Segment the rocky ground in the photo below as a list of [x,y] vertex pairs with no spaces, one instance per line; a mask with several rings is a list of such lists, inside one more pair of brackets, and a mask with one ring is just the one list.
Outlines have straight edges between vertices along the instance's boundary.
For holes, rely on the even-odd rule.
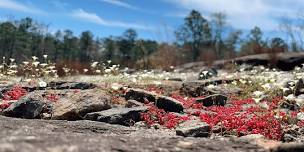
[[286,56],[280,57],[280,63],[291,63],[295,66],[277,66],[281,69],[270,68],[265,65],[265,56],[257,57],[250,57],[237,59],[238,65],[233,64],[229,69],[218,65],[212,68],[201,66],[200,70],[196,70],[197,64],[182,66],[169,72],[155,71],[143,71],[130,74],[126,73],[114,76],[83,76],[69,77],[62,80],[45,80],[37,79],[24,81],[17,78],[2,79],[0,87],[1,96],[0,108],[0,151],[30,151],[47,151],[54,152],[69,151],[73,152],[82,151],[272,151],[276,152],[287,151],[304,151],[304,70],[301,64],[301,59]]

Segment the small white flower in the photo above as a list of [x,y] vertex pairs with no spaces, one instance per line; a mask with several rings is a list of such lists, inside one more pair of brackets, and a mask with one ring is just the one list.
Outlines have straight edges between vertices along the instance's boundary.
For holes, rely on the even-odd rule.
[[43,58],[47,59],[48,55],[43,55]]
[[267,90],[270,90],[272,87],[269,83],[265,83],[267,84],[262,85],[262,89],[263,88]]
[[297,98],[292,94],[288,95],[286,98],[285,96],[283,97],[285,100],[292,101],[293,101]]
[[39,58],[35,56],[32,56],[32,59],[35,61]]
[[269,109],[269,107],[267,103],[265,102],[261,102],[260,101],[259,106],[266,109]]
[[113,83],[111,86],[112,89],[114,90],[118,90],[123,86],[117,83]]
[[30,63],[26,61],[23,62],[24,65],[28,65]]
[[260,97],[265,94],[263,93],[265,92],[259,91],[255,91],[254,93],[253,91],[253,95],[256,97]]
[[208,73],[208,71],[202,71],[203,75],[207,75]]
[[257,103],[258,103],[264,98],[251,98]]
[[137,81],[136,77],[135,79],[134,77],[131,81],[134,83],[138,82]]
[[212,84],[207,86],[208,89],[212,89],[215,88],[215,85]]
[[300,120],[304,120],[304,112],[299,112],[297,115],[297,119]]
[[46,87],[47,85],[47,83],[43,81],[40,81],[39,84],[40,87]]
[[11,59],[10,57],[10,61],[13,62],[16,60],[12,58]]
[[48,64],[47,63],[44,63],[40,64],[42,67],[46,67]]
[[248,82],[245,80],[241,79],[239,80],[242,84],[246,84]]
[[301,68],[297,66],[296,68],[295,66],[295,71],[300,71],[301,69]]
[[36,67],[41,63],[37,61],[35,62],[31,63]]
[[85,73],[88,72],[88,69],[83,69],[84,74]]
[[152,82],[156,85],[160,85],[163,84],[159,81],[154,81]]
[[93,62],[91,65],[91,67],[95,68],[99,62]]
[[14,64],[15,65],[10,65],[9,68],[14,69],[18,67],[18,66]]
[[101,73],[101,70],[97,70],[94,72],[98,73]]
[[113,61],[110,60],[108,60],[107,63],[109,64]]
[[105,69],[105,73],[110,73],[111,71],[111,69]]

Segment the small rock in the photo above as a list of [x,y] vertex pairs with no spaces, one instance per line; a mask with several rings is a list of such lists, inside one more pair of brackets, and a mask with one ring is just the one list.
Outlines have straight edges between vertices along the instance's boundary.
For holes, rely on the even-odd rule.
[[95,85],[91,83],[81,82],[74,82],[58,81],[52,81],[54,82],[50,82],[48,85],[49,88],[57,90],[70,89],[79,89],[83,90],[88,89],[92,89],[96,87]]
[[180,82],[184,80],[180,78],[179,78],[169,78],[168,81],[179,81]]
[[215,133],[223,133],[225,131],[225,127],[220,125],[216,125],[212,127],[212,132]]
[[151,102],[155,102],[157,107],[166,111],[173,112],[180,112],[184,110],[182,103],[177,100],[170,97],[163,96],[161,95],[140,89],[129,89],[126,93],[125,97],[127,101],[128,100],[132,99],[138,101],[142,103]]
[[296,140],[296,137],[292,136],[294,135],[288,134],[284,134],[283,137],[282,137],[284,142],[292,142]]
[[237,87],[229,87],[229,88],[222,85],[216,85],[218,86],[210,87],[204,87],[205,92],[209,94],[222,94],[229,95],[234,94],[232,95],[239,94],[242,92],[242,91],[243,90]]
[[46,105],[47,102],[46,101],[40,94],[36,92],[33,92],[21,98],[16,102],[12,103],[8,108],[3,111],[3,115],[10,117],[14,117],[21,118],[31,119],[39,117],[43,109]]
[[197,104],[198,103],[202,103],[203,105],[203,106],[207,107],[215,105],[219,106],[223,106],[225,105],[227,100],[228,100],[228,97],[224,95],[218,94],[213,94],[215,95],[206,96],[208,97],[196,99]]
[[178,141],[177,146],[178,147],[185,149],[191,149],[193,147],[194,143],[189,141]]
[[295,86],[294,91],[295,89],[294,94],[296,96],[297,96],[301,94],[304,94],[304,83],[302,79],[299,79]]
[[234,81],[234,80],[238,80],[238,78],[211,78],[213,79],[203,80],[191,81],[187,81],[183,83],[181,89],[180,87],[180,92],[181,92],[188,96],[197,97],[203,95],[207,94],[206,93],[205,87],[212,84],[213,85],[219,85],[225,83],[230,83]]
[[144,106],[144,104],[135,100],[128,100],[126,105],[124,106],[127,108],[137,107]]
[[203,80],[208,79],[214,77],[216,77],[218,73],[216,69],[212,68],[209,68],[201,70],[200,74],[199,72],[199,76],[198,80]]
[[78,93],[70,93],[63,97],[58,99],[58,101],[53,104],[52,115],[52,119],[63,120],[79,120],[88,113],[104,110],[110,109],[111,107],[110,103],[111,99],[111,97],[104,92],[99,90],[85,90]]
[[147,107],[136,107],[132,108],[115,108],[98,112],[89,113],[85,115],[84,119],[89,120],[103,122],[112,124],[116,124],[128,126],[134,125],[134,123],[139,121],[141,120],[140,115],[140,113],[145,112],[147,109]]
[[176,135],[187,137],[207,137],[209,136],[210,126],[206,123],[199,120],[190,120],[180,124],[178,128],[176,130]]
[[155,102],[156,100],[156,96],[159,96],[155,93],[140,89],[131,89],[127,90],[127,91],[125,95],[126,100],[130,100],[130,99],[138,101],[142,103],[151,102]]
[[182,103],[177,100],[173,98],[164,96],[161,96],[157,98],[156,105],[158,108],[163,109],[166,111],[173,112],[182,112],[184,108],[183,107]]

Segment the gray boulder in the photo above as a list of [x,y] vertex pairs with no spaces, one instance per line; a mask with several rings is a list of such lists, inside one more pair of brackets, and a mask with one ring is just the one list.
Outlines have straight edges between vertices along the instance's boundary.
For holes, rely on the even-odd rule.
[[202,103],[203,105],[203,106],[207,107],[215,105],[219,106],[223,106],[225,105],[227,100],[228,100],[228,97],[224,95],[218,94],[213,94],[215,95],[206,96],[208,97],[196,99],[197,104],[198,103]]
[[44,107],[46,107],[47,103],[45,99],[40,94],[36,92],[33,92],[21,98],[16,102],[12,103],[8,108],[3,111],[3,114],[4,116],[22,118],[31,119],[40,117],[40,115],[43,111]]
[[106,110],[111,108],[111,97],[108,95],[103,91],[95,89],[91,90],[84,90],[77,93],[68,93],[66,96],[59,98],[59,100],[53,104],[52,115],[52,119],[67,120],[79,120],[81,119],[88,113],[99,111]]
[[191,120],[180,124],[178,128],[176,130],[176,135],[180,136],[189,137],[207,137],[209,136],[210,126],[206,123],[199,120]]

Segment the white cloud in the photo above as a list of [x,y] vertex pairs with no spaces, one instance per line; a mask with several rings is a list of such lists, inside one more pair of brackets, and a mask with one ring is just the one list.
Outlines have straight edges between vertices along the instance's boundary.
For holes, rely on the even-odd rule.
[[261,27],[265,30],[270,30],[277,29],[278,25],[278,18],[286,15],[290,17],[295,17],[298,11],[304,8],[304,1],[300,0],[249,0],[188,0],[163,0],[169,2],[170,2],[186,10],[195,9],[207,14],[207,15],[214,12],[225,12],[228,16],[231,25],[237,28],[245,29],[249,29],[256,25]]
[[44,14],[46,13],[41,10],[37,8],[32,7],[13,0],[0,0],[0,8],[4,9],[8,9],[16,11],[24,12],[29,13],[40,14]]
[[88,12],[82,9],[76,9],[78,10],[74,10],[71,14],[72,17],[80,19],[84,21],[93,23],[105,26],[114,27],[131,28],[139,29],[144,30],[148,30],[152,29],[148,27],[143,25],[131,23],[129,23],[118,21],[106,20],[97,15],[98,14]]
[[141,9],[137,7],[121,1],[119,0],[99,0],[102,2],[108,3],[114,5],[122,7],[129,9],[135,10],[139,10]]
[[49,2],[57,8],[61,10],[65,10],[65,8],[69,6],[69,4],[60,0],[53,0]]
[[113,5],[125,8],[132,10],[139,11],[145,13],[151,14],[155,14],[155,12],[154,11],[146,10],[142,9],[138,7],[122,1],[123,0],[99,0],[99,1]]

